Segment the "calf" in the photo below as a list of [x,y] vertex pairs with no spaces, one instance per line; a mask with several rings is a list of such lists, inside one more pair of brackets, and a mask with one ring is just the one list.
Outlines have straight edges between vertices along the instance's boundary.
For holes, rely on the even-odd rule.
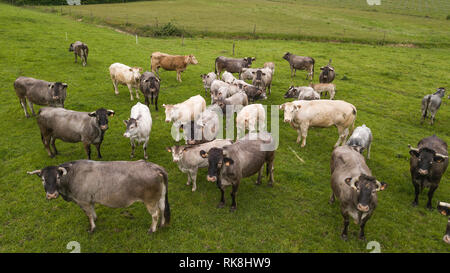
[[284,98],[298,98],[300,94],[300,93],[304,92],[304,91],[308,93],[315,92],[313,88],[312,87],[302,86],[296,87],[292,86],[291,85],[286,93],[285,92]]
[[347,145],[351,147],[356,151],[362,154],[365,149],[367,149],[367,159],[370,159],[370,153],[371,145],[373,138],[371,130],[364,123],[363,125],[356,128],[353,132],[351,136],[348,140],[346,144]]
[[243,109],[237,113],[236,120],[237,136],[238,138],[243,136],[247,128],[250,133],[256,133],[259,124],[259,131],[261,132],[265,131],[266,116],[264,108],[262,104],[251,104],[241,108]]
[[140,80],[141,76],[142,68],[138,67],[130,67],[126,65],[119,63],[114,63],[109,67],[110,75],[114,88],[116,96],[119,94],[118,87],[117,89],[118,84],[126,85],[128,87],[130,94],[130,100],[133,100],[132,89],[134,87],[136,94],[136,98],[139,99],[138,89],[140,85]]
[[336,91],[336,87],[334,84],[330,83],[326,83],[312,84],[311,82],[310,87],[312,88],[317,92],[321,94],[324,93],[329,93],[330,95],[330,100],[334,99]]
[[149,96],[151,100],[151,102],[152,106],[153,104],[153,99],[155,99],[155,110],[158,111],[158,105],[157,105],[160,88],[160,79],[152,72],[145,72],[141,75],[140,80],[139,89],[143,94],[145,98],[145,104],[149,107],[150,107]]
[[349,130],[350,126],[354,127],[357,112],[355,106],[344,101],[324,100],[314,100],[310,101],[300,101],[288,102],[281,105],[279,109],[284,110],[284,122],[289,123],[291,127],[297,130],[298,134],[297,143],[300,143],[301,138],[304,138],[300,147],[305,147],[308,128],[311,127],[317,127],[321,128],[333,126],[333,125],[337,127],[339,135],[338,140],[334,146],[337,147],[340,143],[344,144],[349,134]]
[[267,88],[270,96],[271,91],[272,75],[272,70],[269,68],[262,68],[264,69],[259,69],[255,72],[253,72],[253,76],[252,83],[254,86],[258,87],[266,92]]
[[320,98],[320,94],[315,91],[311,88],[304,88],[306,89],[301,89],[300,94],[299,92],[298,100],[319,100]]
[[250,67],[253,61],[255,61],[255,58],[253,57],[242,58],[238,59],[234,58],[229,58],[222,56],[216,58],[215,63],[215,72],[219,78],[222,71],[227,71],[231,73],[237,73],[241,74],[241,72],[242,68],[246,68]]
[[[100,108],[93,112],[80,112],[58,108],[45,107],[40,109],[37,118],[37,122],[40,129],[42,142],[49,156],[53,158],[58,152],[55,145],[55,140],[59,139],[65,142],[69,142],[73,143],[78,142],[82,142],[88,158],[89,160],[91,151],[90,145],[94,144],[97,150],[98,158],[101,158],[100,146],[101,146],[105,133],[108,128],[108,116],[113,116],[115,111]],[[49,148],[51,143],[53,151]]]
[[344,219],[344,227],[341,236],[344,240],[348,239],[349,216],[353,218],[356,224],[360,225],[359,239],[364,240],[365,238],[364,229],[367,222],[372,215],[378,203],[377,196],[377,192],[384,190],[387,186],[385,182],[380,182],[373,177],[371,171],[366,164],[362,155],[348,146],[341,146],[334,149],[331,159],[331,183],[332,193],[330,199],[330,204],[334,202],[336,196],[340,202],[341,213]]
[[181,172],[187,173],[188,179],[186,185],[190,185],[192,181],[192,192],[196,191],[197,186],[196,184],[196,180],[198,168],[204,168],[208,167],[208,160],[200,156],[200,150],[209,151],[212,147],[222,148],[223,146],[232,144],[231,140],[215,140],[213,141],[196,145],[190,145],[174,146],[166,148],[168,152],[172,153],[173,160],[178,166]]
[[439,201],[437,209],[442,215],[449,216],[449,218],[447,224],[446,233],[443,238],[444,242],[445,242],[448,244],[450,244],[450,203],[440,202]]
[[232,84],[236,79],[233,75],[233,74],[227,71],[225,71],[222,75],[222,80],[227,83],[230,84]]
[[449,162],[446,142],[434,135],[419,141],[417,148],[414,148],[410,145],[408,145],[410,149],[410,168],[412,183],[415,189],[415,198],[412,204],[414,206],[418,206],[418,197],[419,195],[425,187],[429,188],[427,208],[432,209],[432,200],[434,192],[438,188],[440,181],[448,166]]
[[248,105],[248,98],[245,92],[239,92],[229,97],[224,99],[220,99],[217,101],[217,105],[221,108],[224,114],[226,113],[227,109],[232,110],[232,113],[236,112],[238,109]]
[[126,127],[126,132],[125,130],[124,137],[130,138],[131,149],[131,153],[130,157],[133,158],[135,150],[135,142],[139,143],[137,144],[143,143],[144,157],[146,159],[148,159],[147,150],[147,146],[152,125],[152,121],[151,114],[149,108],[145,105],[139,102],[131,108],[131,114],[129,119],[123,121]]
[[186,143],[191,145],[198,144],[211,141],[215,139],[219,132],[220,126],[220,122],[222,119],[222,110],[216,103],[207,107],[198,117],[196,121],[191,121],[189,129],[187,125],[183,127]]
[[308,73],[306,79],[310,78],[311,82],[313,80],[314,72],[314,65],[315,61],[314,59],[310,57],[300,56],[295,55],[291,53],[287,52],[282,58],[289,62],[291,70],[291,77],[293,76],[295,77],[296,70],[304,70],[308,71]]
[[207,74],[202,74],[201,76],[203,84],[205,91],[205,96],[207,96],[207,90],[211,88],[211,85],[213,81],[217,79],[217,77],[215,73],[213,72],[211,72]]
[[241,74],[239,75],[239,79],[244,81],[247,80],[252,80],[254,75],[253,72],[255,72],[259,69],[257,68],[242,68],[241,70]]
[[77,61],[77,56],[79,56],[82,61],[82,65],[85,66],[87,65],[87,61],[88,55],[89,50],[87,44],[85,44],[79,41],[74,42],[76,43],[71,43],[69,48],[69,52],[74,52],[75,60],[75,64]]
[[443,98],[445,94],[445,88],[442,87],[437,89],[437,91],[433,94],[426,95],[422,100],[422,123],[428,115],[428,111],[430,114],[430,124],[434,124],[435,116],[440,107]]
[[272,62],[266,62],[265,64],[264,62],[263,68],[269,68],[271,70],[272,74],[273,77],[275,70],[275,64]]
[[225,204],[224,191],[226,186],[232,185],[232,190],[231,194],[232,200],[230,211],[235,211],[237,207],[236,200],[236,195],[241,179],[252,176],[258,172],[258,177],[256,182],[257,186],[261,184],[261,174],[263,170],[264,164],[266,164],[266,171],[268,176],[270,173],[269,184],[271,187],[274,183],[273,172],[273,166],[275,155],[275,151],[264,151],[261,146],[272,142],[272,136],[268,133],[254,135],[246,135],[244,138],[237,140],[234,144],[225,146],[221,148],[212,148],[208,151],[204,150],[199,151],[201,156],[208,159],[208,171],[207,180],[215,183],[221,192],[221,198],[217,208],[223,208]]
[[190,54],[185,56],[181,55],[171,55],[159,52],[153,52],[151,56],[151,68],[152,72],[156,72],[159,78],[159,68],[161,67],[166,70],[171,71],[177,71],[177,80],[182,83],[181,76],[181,72],[186,71],[187,65],[191,64],[195,65],[199,63],[198,62],[194,55]]
[[335,72],[333,67],[331,65],[332,60],[330,59],[328,64],[325,66],[320,68],[321,72],[319,78],[319,82],[322,83],[330,83],[334,80],[335,76]]
[[214,80],[211,86],[211,103],[214,104],[217,100],[222,99],[224,99],[233,95],[243,90],[236,85],[226,83],[222,81]]
[[236,86],[247,94],[249,101],[253,102],[260,99],[266,100],[267,98],[265,90],[250,84],[249,84],[242,80],[237,80],[232,84]]
[[28,105],[31,111],[33,116],[35,115],[33,104],[43,105],[47,106],[58,107],[64,107],[64,103],[67,95],[67,84],[59,82],[49,82],[28,77],[18,77],[14,83],[14,87],[16,94],[18,97],[21,105],[27,118],[30,117],[28,113],[26,104],[28,98]]
[[50,166],[27,173],[34,174],[42,178],[47,200],[54,199],[61,195],[65,201],[73,201],[84,211],[88,218],[90,224],[89,233],[95,232],[95,222],[97,218],[94,205],[98,203],[113,208],[127,207],[137,201],[143,202],[152,218],[152,223],[148,233],[156,232],[159,218],[161,214],[161,226],[163,227],[170,223],[170,210],[168,198],[168,175],[164,168],[156,164],[142,160],[136,161],[111,161],[107,162],[84,160],[79,160],[61,164],[57,166]]

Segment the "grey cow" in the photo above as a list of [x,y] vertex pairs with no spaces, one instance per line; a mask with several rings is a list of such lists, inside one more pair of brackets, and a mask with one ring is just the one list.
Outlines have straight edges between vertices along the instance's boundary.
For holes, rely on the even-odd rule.
[[[50,157],[54,157],[58,152],[55,145],[55,140],[59,139],[65,142],[69,142],[74,143],[79,142],[83,142],[84,148],[89,160],[91,151],[90,147],[91,143],[95,145],[98,153],[98,158],[101,158],[100,145],[101,147],[105,132],[108,128],[108,116],[113,116],[115,111],[100,108],[93,112],[80,112],[58,108],[43,107],[39,111],[37,121],[41,134],[42,141],[47,152]],[[49,148],[51,143],[53,151]]]
[[217,207],[223,208],[225,204],[224,191],[226,186],[232,185],[232,193],[231,191],[232,202],[230,212],[237,209],[236,196],[241,179],[252,176],[258,172],[258,177],[256,183],[257,185],[261,184],[261,176],[263,169],[265,163],[267,175],[270,174],[269,183],[272,186],[274,182],[273,173],[273,166],[275,155],[275,151],[270,149],[264,149],[264,145],[268,145],[274,141],[270,133],[265,132],[256,134],[254,133],[248,134],[231,145],[224,146],[223,148],[212,148],[208,151],[203,150],[199,152],[201,156],[208,159],[208,171],[207,180],[216,183],[221,192],[221,200]]
[[364,150],[368,149],[367,150],[367,158],[370,159],[370,155],[371,145],[373,140],[373,136],[371,131],[370,128],[363,124],[363,125],[356,128],[353,132],[351,136],[348,140],[346,144],[351,147],[356,151],[362,154]]
[[67,84],[59,82],[49,82],[42,80],[35,79],[30,77],[20,77],[15,80],[14,84],[14,88],[17,95],[19,97],[20,103],[24,111],[26,117],[29,118],[30,117],[28,113],[26,104],[28,98],[28,105],[33,115],[35,115],[33,104],[56,107],[64,107],[64,103],[67,95]]
[[[141,75],[139,84],[139,88],[140,90],[143,94],[145,98],[145,104],[149,107],[151,101],[152,106],[153,104],[153,99],[155,99],[155,110],[158,111],[158,105],[157,105],[160,88],[160,79],[152,72],[145,71],[142,75]],[[149,98],[150,96],[150,100],[149,102]]]
[[315,92],[313,88],[312,87],[304,86],[300,86],[296,87],[294,86],[290,86],[286,93],[284,94],[284,98],[298,98],[300,94],[304,92],[308,93]]
[[445,88],[442,87],[437,89],[437,91],[433,94],[429,94],[423,97],[422,102],[422,122],[424,121],[428,114],[429,112],[430,114],[430,124],[434,124],[435,116],[440,107],[443,98],[445,94]]
[[231,110],[233,112],[231,113],[237,112],[237,110],[242,108],[243,107],[248,105],[248,98],[245,92],[239,92],[227,98],[223,99],[221,98],[216,101],[217,105],[221,108],[224,114],[226,114],[227,110]]
[[256,59],[253,57],[249,57],[237,59],[238,58],[230,58],[222,56],[220,56],[216,58],[215,63],[215,74],[216,72],[218,78],[220,78],[220,73],[223,71],[227,71],[231,73],[237,73],[241,74],[241,72],[242,68],[246,68],[250,67],[252,63]]
[[190,185],[192,181],[192,192],[196,191],[197,186],[196,183],[197,173],[199,168],[204,168],[208,167],[208,160],[200,156],[200,150],[209,151],[212,147],[222,148],[223,146],[232,144],[231,140],[225,140],[222,139],[196,145],[185,145],[168,147],[166,148],[168,152],[172,153],[173,161],[177,164],[179,168],[183,173],[187,173],[188,179],[186,185]]
[[79,56],[81,58],[83,66],[85,66],[87,65],[87,61],[89,50],[87,44],[84,43],[80,41],[76,41],[75,43],[71,43],[69,48],[69,52],[74,52],[75,60],[75,64],[77,61],[77,56]]
[[311,82],[313,80],[314,74],[314,67],[315,61],[314,59],[310,57],[294,55],[294,54],[287,52],[282,58],[289,62],[291,70],[291,77],[293,76],[295,77],[296,70],[306,70],[308,73],[306,79],[310,78]]
[[90,225],[88,230],[91,234],[96,228],[95,222],[97,218],[94,205],[101,204],[113,208],[127,207],[137,201],[143,202],[152,218],[152,222],[148,234],[156,231],[159,218],[161,215],[161,227],[165,226],[170,223],[170,208],[168,198],[168,175],[164,168],[156,164],[142,160],[132,162],[124,161],[115,161],[105,162],[86,160],[80,160],[61,164],[57,166],[50,166],[27,173],[37,175],[42,179],[47,199],[53,199],[61,195],[65,201],[74,201],[87,215]]
[[269,68],[261,68],[263,69],[259,69],[255,72],[252,72],[253,75],[252,84],[253,85],[263,90],[264,90],[265,93],[267,88],[269,92],[269,96],[271,94],[272,76],[272,70]]
[[415,197],[412,206],[418,206],[418,197],[425,187],[429,187],[427,208],[432,210],[432,199],[435,191],[438,187],[441,179],[447,168],[449,163],[447,147],[447,143],[443,140],[434,135],[419,141],[417,148],[408,145],[410,149],[410,168],[412,183],[415,189]]
[[377,192],[384,190],[387,186],[385,182],[380,182],[373,177],[371,171],[366,164],[363,156],[359,153],[348,146],[338,146],[332,153],[331,161],[330,165],[331,169],[331,183],[332,193],[330,199],[330,204],[334,203],[335,198],[339,198],[341,213],[344,219],[344,227],[341,236],[346,241],[347,237],[349,222],[349,218],[352,217],[356,223],[360,225],[359,239],[365,239],[364,227],[372,215],[378,203],[377,196]]
[[331,65],[332,60],[330,59],[328,64],[325,66],[320,68],[321,72],[319,76],[319,82],[322,83],[330,83],[334,80],[335,76],[335,72],[333,67]]
[[220,128],[220,122],[223,116],[222,109],[216,104],[212,104],[207,107],[197,118],[197,120],[191,122],[189,127],[189,123],[183,126],[184,135],[186,140],[186,143],[190,145],[203,143],[211,141],[215,139],[219,132]]

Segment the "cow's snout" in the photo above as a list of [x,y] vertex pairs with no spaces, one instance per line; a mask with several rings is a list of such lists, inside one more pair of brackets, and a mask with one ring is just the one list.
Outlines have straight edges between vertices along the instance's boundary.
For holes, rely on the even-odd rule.
[[215,176],[211,176],[207,175],[207,180],[210,182],[216,182],[217,178]]
[[418,170],[420,171],[418,171],[420,175],[427,175],[428,174],[428,170],[420,169]]
[[101,131],[102,129],[103,131],[108,129],[108,125],[101,125],[100,127]]
[[444,242],[447,242],[445,243],[450,244],[450,235],[446,234],[443,238]]
[[123,134],[124,137],[129,138],[130,136],[131,135],[127,132]]
[[363,205],[359,203],[357,206],[357,209],[362,212],[366,212],[369,211],[369,206],[367,205]]
[[54,101],[55,100],[58,100],[59,98],[59,96],[53,96]]
[[46,195],[47,200],[49,200],[54,199],[58,197],[58,192],[55,191],[55,192],[51,194],[47,192]]
[[291,120],[286,118],[284,120],[285,123],[290,123]]
[[166,118],[165,122],[168,123],[171,121],[167,119]]

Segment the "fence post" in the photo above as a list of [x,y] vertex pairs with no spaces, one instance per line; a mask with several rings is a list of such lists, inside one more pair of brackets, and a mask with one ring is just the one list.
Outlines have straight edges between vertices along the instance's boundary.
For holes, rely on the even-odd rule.
[[136,33],[136,44],[138,44],[138,35]]
[[253,35],[255,35],[256,29],[256,24],[254,24]]
[[235,42],[233,41],[232,55],[233,57],[235,54]]

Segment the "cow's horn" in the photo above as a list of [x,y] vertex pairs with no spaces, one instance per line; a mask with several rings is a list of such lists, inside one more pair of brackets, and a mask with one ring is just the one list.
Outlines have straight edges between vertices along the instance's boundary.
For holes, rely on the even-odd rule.
[[41,170],[35,170],[31,172],[27,172],[27,174],[31,175],[36,174],[40,174],[41,172]]
[[436,153],[435,156],[436,156],[442,157],[446,159],[449,157],[438,153]]
[[408,145],[409,149],[414,151],[419,152],[419,149],[417,148],[413,148],[409,143]]

